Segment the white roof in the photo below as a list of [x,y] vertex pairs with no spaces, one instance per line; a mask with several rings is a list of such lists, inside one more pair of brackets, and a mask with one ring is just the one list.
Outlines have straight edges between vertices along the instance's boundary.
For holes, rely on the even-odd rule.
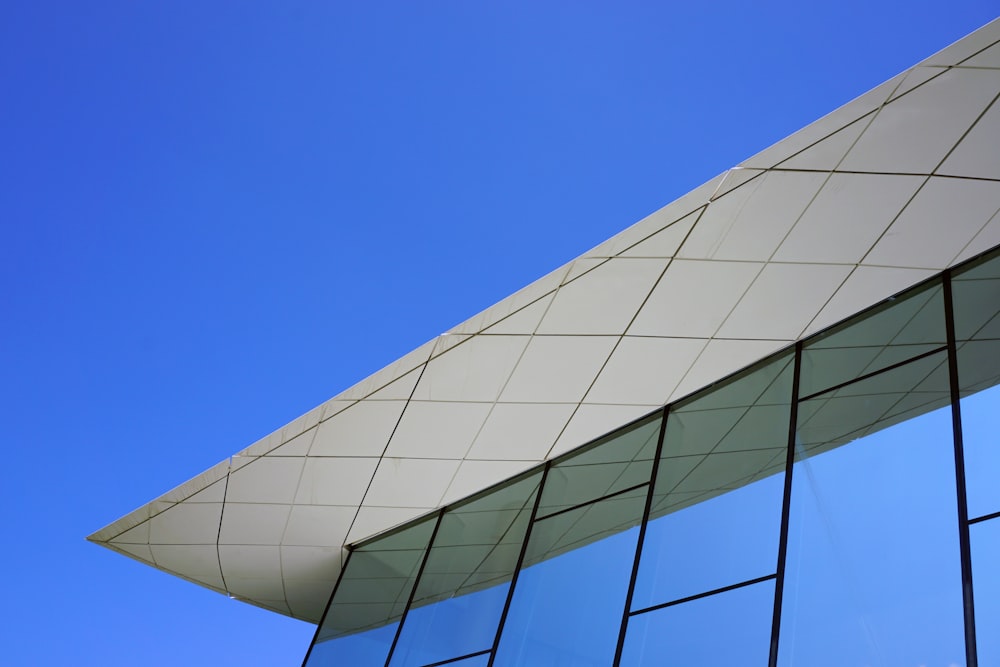
[[90,536],[91,540],[183,578],[280,613],[318,622],[341,567],[342,547],[419,516],[583,444],[663,404],[679,398],[1000,242],[1000,19],[983,28],[709,182],[205,472]]

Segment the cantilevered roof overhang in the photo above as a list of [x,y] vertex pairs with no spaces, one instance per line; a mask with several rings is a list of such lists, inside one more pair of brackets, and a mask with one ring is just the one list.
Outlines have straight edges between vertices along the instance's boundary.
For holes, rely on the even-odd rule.
[[89,539],[165,571],[242,600],[301,619],[318,622],[340,570],[343,547],[463,497],[585,443],[657,407],[689,393],[1000,242],[1000,24],[997,20],[656,212],[601,245],[421,347],[225,461],[91,535]]

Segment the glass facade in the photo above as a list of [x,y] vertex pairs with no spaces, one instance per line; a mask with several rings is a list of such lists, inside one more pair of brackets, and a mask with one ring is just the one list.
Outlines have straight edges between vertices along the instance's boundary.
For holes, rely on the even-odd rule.
[[1000,406],[1000,254],[995,251],[941,275],[563,457],[410,524],[353,546],[304,665],[455,666],[759,665],[763,667],[871,665],[1000,665],[1000,445],[993,429]]

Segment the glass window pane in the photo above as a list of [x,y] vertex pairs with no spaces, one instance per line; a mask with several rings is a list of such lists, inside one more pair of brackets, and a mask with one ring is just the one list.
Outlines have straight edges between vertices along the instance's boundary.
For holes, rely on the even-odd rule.
[[621,663],[622,667],[651,667],[665,664],[704,667],[733,667],[739,665],[766,667],[768,661],[774,600],[774,581],[760,583],[633,616],[629,620]]
[[1000,409],[1000,332],[1000,256],[977,264],[955,276],[953,285],[959,376],[962,401],[961,408],[969,518],[973,518],[1000,511],[1000,485],[996,481],[1000,465],[1000,446],[995,435],[997,419]]
[[417,666],[446,660],[488,649],[492,647],[512,575],[516,567],[541,474],[537,472],[527,477],[495,490],[447,511],[443,516],[393,655],[391,665]]
[[308,667],[334,667],[340,665],[383,666],[398,628],[398,621],[393,621],[387,625],[339,637],[334,641],[318,639],[312,648],[307,663]]
[[924,359],[806,402],[800,406],[800,447],[794,471],[779,650],[779,665],[964,665],[964,632],[951,417],[950,407],[926,412],[938,402],[933,396],[947,392],[947,374],[939,372],[940,359]]
[[403,613],[436,521],[435,516],[357,547],[351,554],[319,631],[307,664],[311,667],[346,664],[361,666],[384,664],[396,632],[396,627]]
[[[946,352],[941,352],[894,369],[799,403],[796,437],[796,459],[816,455],[889,427],[894,424],[951,404]],[[948,443],[951,447],[951,431]]]
[[978,340],[997,340],[1000,336],[1000,320],[997,316],[997,307],[1000,302],[1000,254],[994,253],[992,257],[987,257],[956,273],[952,279],[953,302],[956,335],[957,341]]
[[803,347],[802,360],[802,375],[799,396],[805,397],[940,347],[946,345],[946,333],[942,292],[940,280],[877,307],[860,319],[856,319],[810,339]]
[[775,573],[792,391],[792,356],[788,354],[687,400],[670,411],[656,483],[651,518],[647,528],[632,609],[636,610]]
[[962,429],[965,461],[968,516],[972,519],[1000,511],[1000,443],[997,438],[998,420],[1000,413],[1000,385],[966,397],[961,400]]
[[461,660],[457,660],[446,663],[449,667],[487,667],[489,663],[490,654],[486,653]]
[[524,569],[519,575],[494,666],[544,665],[548,667],[605,667],[613,662],[634,558],[638,530],[646,500],[646,489],[639,489],[538,521],[532,527]]
[[546,479],[538,512],[540,518],[558,511],[597,499],[636,485],[649,482],[661,423],[661,414],[659,412],[598,441],[581,452],[560,460],[553,464]]
[[1000,584],[1000,518],[973,524],[970,528],[978,658],[979,666],[1000,665]]

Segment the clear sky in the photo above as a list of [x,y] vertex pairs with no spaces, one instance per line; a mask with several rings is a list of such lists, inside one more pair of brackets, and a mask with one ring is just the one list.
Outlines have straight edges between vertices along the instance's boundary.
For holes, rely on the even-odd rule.
[[996,17],[996,0],[807,3],[527,2],[135,2],[5,2],[0,13],[0,405],[6,438],[2,488],[4,600],[1,661],[14,665],[295,665],[304,655],[313,627],[220,596],[85,542],[86,535],[207,468],[715,175]]

